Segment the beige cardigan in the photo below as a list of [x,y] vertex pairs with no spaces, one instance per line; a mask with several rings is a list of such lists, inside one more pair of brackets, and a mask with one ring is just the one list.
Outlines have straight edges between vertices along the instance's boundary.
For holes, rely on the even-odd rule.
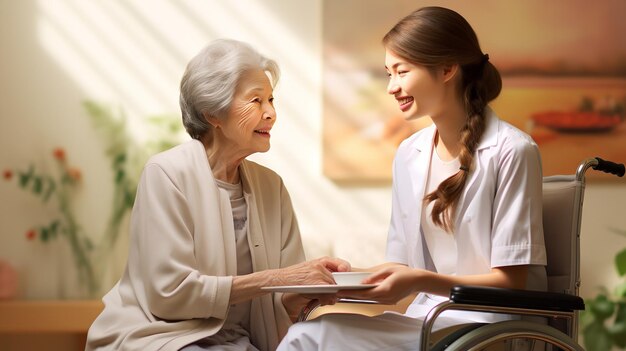
[[[228,312],[232,276],[236,275],[236,252],[232,213],[229,198],[220,195],[207,159],[203,143],[192,140],[152,157],[145,166],[137,191],[137,195],[131,217],[130,247],[127,266],[122,278],[103,299],[105,309],[89,329],[86,350],[177,350],[190,343],[218,332],[223,324]],[[245,197],[248,205],[249,241],[254,271],[285,267],[303,261],[304,255],[298,227],[289,196],[281,178],[271,170],[249,161],[244,161],[240,167]],[[261,350],[274,350],[291,323],[283,306],[279,294],[269,294],[253,300],[251,306],[251,342]]]

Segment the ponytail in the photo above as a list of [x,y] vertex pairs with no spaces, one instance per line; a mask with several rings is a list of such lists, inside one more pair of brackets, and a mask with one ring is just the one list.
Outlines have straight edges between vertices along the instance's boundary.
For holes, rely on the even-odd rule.
[[435,191],[425,196],[425,203],[434,202],[431,214],[433,223],[450,233],[454,232],[454,213],[461,197],[467,180],[472,169],[475,153],[486,126],[485,110],[487,103],[499,95],[501,88],[501,78],[496,68],[488,61],[489,57],[486,53],[477,63],[461,66],[463,76],[461,89],[465,108],[467,113],[466,122],[462,129],[460,134],[461,150],[459,155],[460,167],[458,172],[442,182]]

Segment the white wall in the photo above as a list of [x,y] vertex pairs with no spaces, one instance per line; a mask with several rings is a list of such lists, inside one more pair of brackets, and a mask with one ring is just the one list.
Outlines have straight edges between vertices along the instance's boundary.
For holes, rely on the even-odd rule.
[[[321,2],[305,0],[103,1],[18,1],[0,0],[0,42],[1,48],[0,78],[0,170],[26,167],[30,161],[52,168],[50,153],[55,146],[65,147],[71,162],[83,170],[83,185],[78,200],[78,213],[86,230],[97,233],[104,227],[110,199],[112,174],[103,153],[103,144],[79,103],[85,99],[105,101],[125,108],[137,139],[146,138],[143,117],[150,114],[177,113],[178,84],[186,63],[201,47],[214,38],[229,37],[250,42],[262,52],[278,61],[284,74],[275,94],[279,120],[273,134],[271,152],[252,158],[274,169],[283,176],[293,199],[309,256],[316,256],[328,251],[324,241],[343,242],[341,247],[353,249],[334,253],[352,260],[359,265],[376,264],[382,260],[384,247],[378,244],[371,251],[355,250],[364,241],[384,242],[390,207],[389,187],[340,187],[322,175]],[[25,240],[23,233],[32,226],[43,223],[54,214],[54,209],[41,206],[38,200],[4,180],[0,185],[0,257],[9,261],[20,271],[21,296],[28,298],[75,297],[76,282],[72,278],[72,263],[63,241],[45,244]],[[588,185],[583,226],[583,295],[590,294],[596,285],[613,284],[616,279],[611,265],[614,254],[626,245],[626,239],[609,232],[609,226],[626,230],[624,203],[626,188],[624,181]],[[107,284],[112,284],[124,265],[127,244],[122,240],[111,263]]]

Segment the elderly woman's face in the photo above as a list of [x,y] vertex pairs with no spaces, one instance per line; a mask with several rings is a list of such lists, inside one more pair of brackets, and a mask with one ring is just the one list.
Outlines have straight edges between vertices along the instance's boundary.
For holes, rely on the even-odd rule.
[[229,146],[247,155],[257,152],[264,152],[269,150],[270,144],[270,131],[276,120],[276,113],[273,104],[273,89],[265,72],[261,70],[252,70],[243,74],[235,91],[228,115],[222,126],[221,131],[227,142],[233,144]]

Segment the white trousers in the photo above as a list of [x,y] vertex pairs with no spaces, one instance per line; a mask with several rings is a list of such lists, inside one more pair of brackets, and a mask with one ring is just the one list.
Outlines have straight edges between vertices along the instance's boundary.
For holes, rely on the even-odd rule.
[[[355,314],[328,314],[312,320],[295,324],[291,326],[287,334],[278,347],[276,351],[311,351],[318,350],[331,351],[335,350],[340,351],[356,350],[361,351],[398,351],[419,350],[421,330],[423,319],[410,317],[396,313],[388,312],[375,317],[371,317]],[[464,322],[454,318],[439,317],[434,327],[437,330]]]

